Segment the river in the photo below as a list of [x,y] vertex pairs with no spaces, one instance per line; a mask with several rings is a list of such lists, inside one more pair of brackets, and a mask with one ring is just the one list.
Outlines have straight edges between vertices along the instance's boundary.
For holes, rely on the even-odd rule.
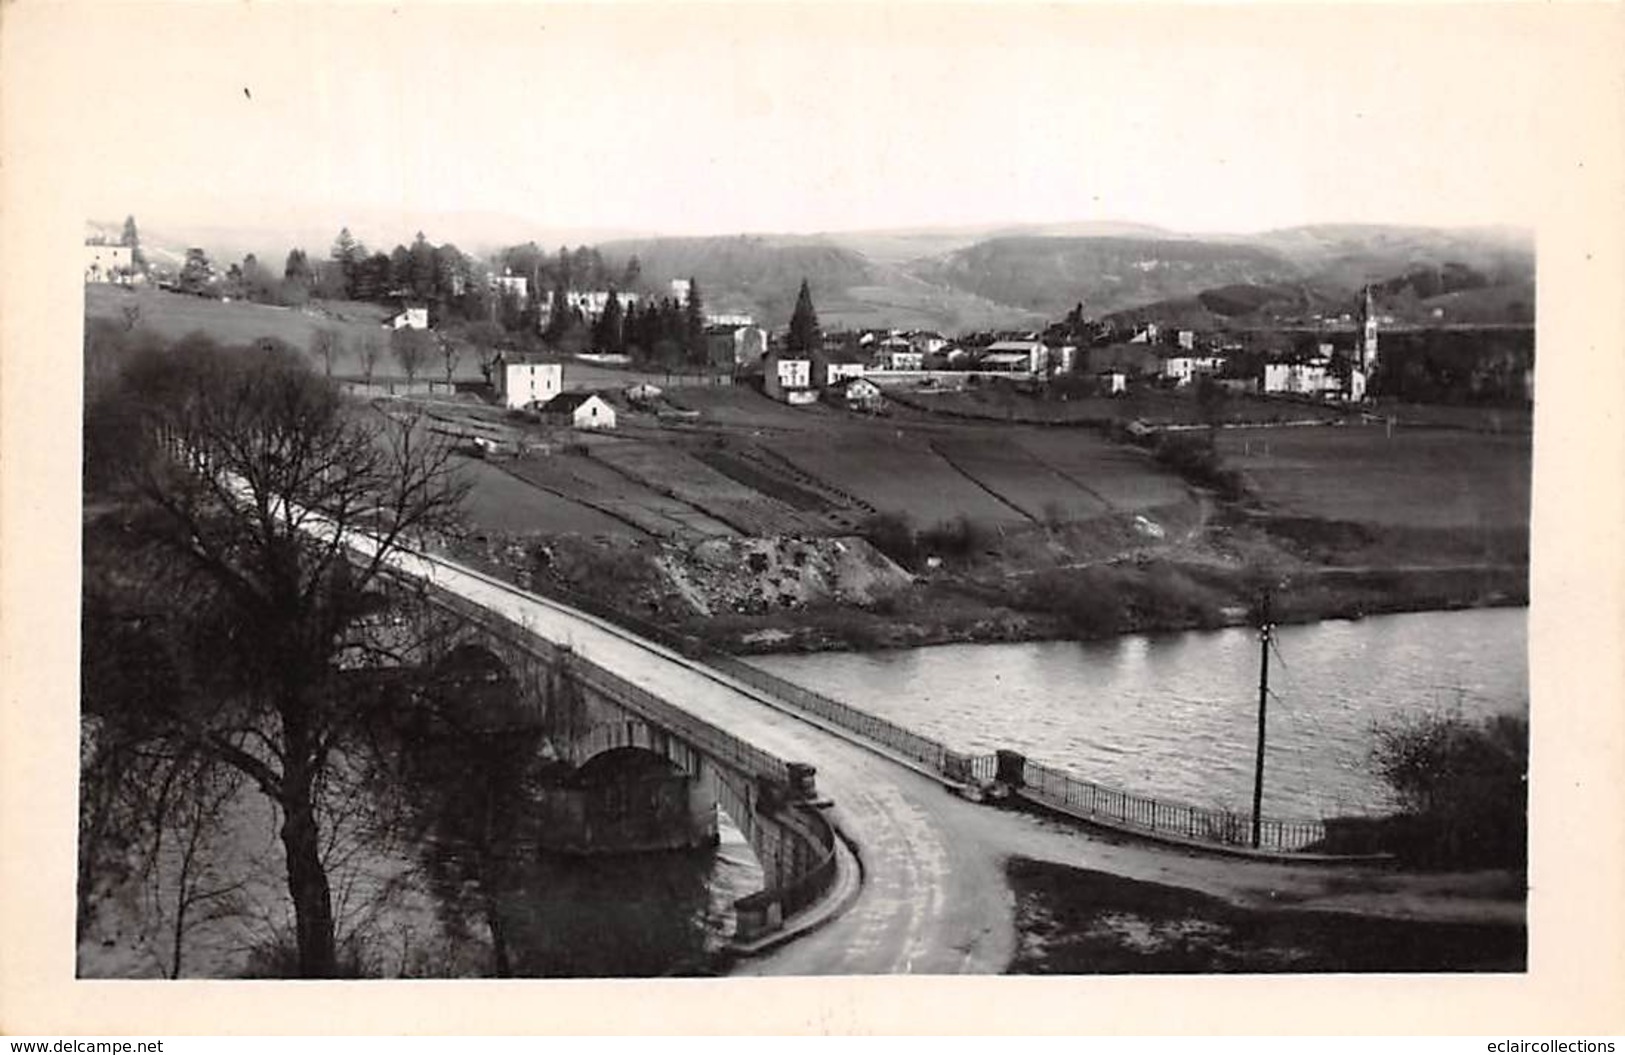
[[[937,646],[889,651],[752,657],[751,662],[779,676],[876,714],[963,751],[986,753],[1003,746],[1107,786],[1209,807],[1250,810],[1254,764],[1260,651],[1256,630],[1233,628],[1218,631],[1136,635],[1101,641]],[[1297,818],[1379,813],[1390,807],[1386,788],[1370,771],[1374,724],[1424,712],[1457,712],[1468,718],[1529,711],[1525,608],[1498,608],[1396,615],[1277,628],[1270,660],[1264,811],[1268,817]]]

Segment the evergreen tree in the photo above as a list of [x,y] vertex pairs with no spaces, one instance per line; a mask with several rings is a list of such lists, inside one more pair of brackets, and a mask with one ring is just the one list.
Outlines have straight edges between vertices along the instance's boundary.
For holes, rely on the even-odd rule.
[[360,269],[367,256],[365,247],[355,239],[347,227],[342,228],[335,240],[331,252],[331,258],[340,267],[343,278],[346,296],[359,298],[358,286],[361,280]]
[[555,286],[550,307],[549,317],[543,334],[550,343],[557,343],[568,329],[571,321],[566,303],[566,285],[562,279]]
[[286,259],[283,278],[287,282],[308,288],[314,284],[314,276],[305,251],[299,248],[291,249]]
[[204,250],[199,247],[188,248],[184,265],[178,278],[178,283],[182,291],[200,294],[206,292],[213,276],[213,269]]
[[620,302],[619,294],[612,288],[604,310],[593,327],[593,344],[597,351],[608,353],[620,353],[624,346],[623,311]]
[[131,249],[132,266],[135,271],[143,274],[147,272],[148,268],[147,262],[141,249],[139,235],[133,215],[128,215],[124,223],[120,244]]
[[408,284],[414,297],[421,301],[428,302],[437,299],[437,272],[434,250],[423,233],[419,230],[409,251]]
[[703,365],[708,359],[705,341],[703,307],[699,285],[691,276],[689,280],[689,287],[687,299],[684,309],[682,338],[687,360],[693,363]]
[[641,282],[642,268],[638,255],[633,254],[626,263],[621,280],[621,287],[629,291],[638,291]]
[[792,352],[807,353],[818,351],[821,345],[821,337],[819,324],[812,300],[809,285],[805,277],[801,284],[796,304],[790,321],[786,347]]

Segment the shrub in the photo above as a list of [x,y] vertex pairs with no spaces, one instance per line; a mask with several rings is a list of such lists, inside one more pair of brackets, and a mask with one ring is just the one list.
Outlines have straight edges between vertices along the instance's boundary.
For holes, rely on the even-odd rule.
[[951,520],[942,522],[920,534],[918,540],[921,548],[947,560],[968,561],[990,544],[991,537],[987,529],[964,514],[960,514]]
[[1377,727],[1370,759],[1374,769],[1393,791],[1402,816],[1407,819],[1405,843],[1394,850],[1423,864],[1442,866],[1523,865],[1527,851],[1527,794],[1528,722],[1522,717],[1500,715],[1475,724],[1455,716],[1427,714],[1397,720]]
[[916,570],[920,562],[919,543],[911,523],[906,514],[895,512],[882,512],[874,515],[865,520],[860,530],[861,535],[880,552],[907,570]]

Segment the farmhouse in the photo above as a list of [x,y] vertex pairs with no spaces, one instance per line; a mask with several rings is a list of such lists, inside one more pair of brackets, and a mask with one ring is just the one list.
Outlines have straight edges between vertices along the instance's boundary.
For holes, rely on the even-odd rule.
[[522,303],[528,301],[529,295],[529,277],[518,275],[513,275],[510,269],[505,269],[504,274],[499,276],[493,275],[490,280],[490,287],[500,296],[514,296]]
[[598,395],[588,392],[572,392],[557,395],[538,409],[545,423],[582,429],[612,429],[616,427],[616,415],[614,409]]
[[771,398],[791,404],[804,404],[813,402],[818,396],[812,384],[812,358],[805,354],[774,349],[764,358],[764,391]]
[[825,365],[826,371],[825,386],[833,386],[845,379],[863,377],[867,370],[866,357],[857,350],[842,349],[833,351],[825,351]]
[[[566,310],[579,310],[586,321],[593,322],[601,316],[612,295],[619,301],[623,312],[638,302],[638,294],[605,290],[586,291],[564,291],[563,303]],[[539,319],[541,327],[546,328],[552,312],[555,293],[551,290],[541,292],[539,303]]]
[[884,401],[881,389],[873,382],[862,376],[846,376],[830,384],[825,391],[825,400],[853,409],[872,412],[878,410]]
[[497,391],[508,408],[520,408],[547,403],[562,392],[562,363],[541,357],[519,355],[512,358],[499,359],[494,372]]
[[1036,374],[1049,370],[1050,350],[1044,342],[1036,340],[1000,340],[987,347],[981,360],[981,365],[985,369]]
[[1176,385],[1182,387],[1190,384],[1199,376],[1215,374],[1223,368],[1225,358],[1218,356],[1175,355],[1163,360],[1161,374],[1163,378],[1173,380]]
[[84,281],[88,283],[116,283],[130,285],[135,274],[132,249],[128,246],[87,243],[84,247]]
[[394,330],[406,328],[422,330],[429,328],[428,310],[425,306],[414,306],[405,308],[388,319],[384,325]]
[[1096,374],[1100,393],[1109,396],[1127,393],[1127,375],[1121,370],[1104,370]]
[[932,331],[918,331],[910,334],[908,338],[913,348],[925,355],[931,355],[943,350],[950,342],[940,334]]

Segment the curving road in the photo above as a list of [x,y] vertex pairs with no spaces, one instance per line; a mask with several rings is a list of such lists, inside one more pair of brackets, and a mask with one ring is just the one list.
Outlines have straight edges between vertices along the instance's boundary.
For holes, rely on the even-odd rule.
[[760,702],[722,676],[706,672],[687,659],[593,617],[513,588],[449,560],[401,553],[392,560],[398,569],[521,624],[553,642],[568,643],[579,655],[733,735],[787,760],[815,765],[820,792],[834,801],[833,819],[856,841],[864,872],[863,888],[848,911],[818,931],[744,964],[743,973],[854,974],[999,972],[1014,949],[1013,904],[997,857],[957,837],[951,810],[976,810],[933,782],[872,752]]
[[443,558],[397,553],[392,562],[401,570],[528,627],[708,722],[784,759],[815,765],[820,792],[834,800],[834,819],[856,843],[864,872],[862,890],[845,913],[813,932],[738,965],[734,974],[811,974],[990,973],[1003,971],[1016,949],[1015,905],[1003,868],[1012,854],[1201,891],[1242,906],[1358,912],[1403,919],[1522,921],[1523,903],[1487,887],[1484,875],[1402,876],[1370,866],[1279,863],[1238,859],[1108,836],[1023,813],[996,810],[958,798],[935,781],[897,762],[766,704],[726,677],[595,617],[533,595]]

